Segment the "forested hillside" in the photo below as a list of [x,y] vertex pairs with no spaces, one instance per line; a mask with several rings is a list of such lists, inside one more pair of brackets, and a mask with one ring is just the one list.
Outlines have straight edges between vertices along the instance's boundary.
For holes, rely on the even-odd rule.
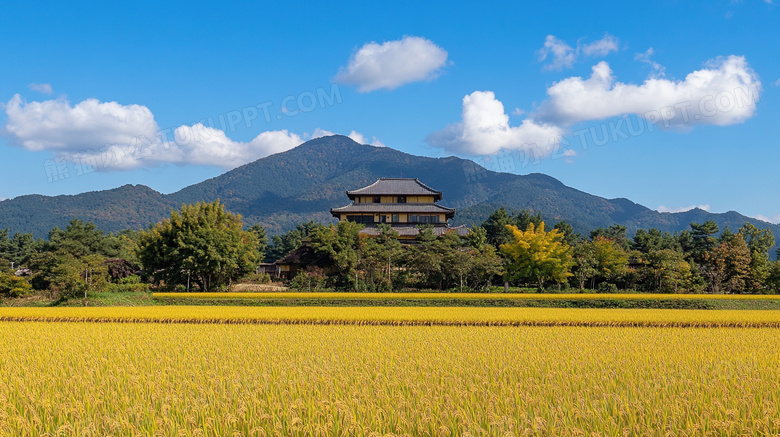
[[50,228],[66,226],[74,217],[93,222],[105,231],[142,228],[167,216],[171,207],[179,208],[182,204],[220,199],[230,211],[242,214],[246,224],[260,223],[273,235],[294,228],[296,224],[311,220],[326,222],[331,220],[329,209],[347,204],[346,190],[358,188],[372,183],[379,177],[417,177],[430,186],[445,193],[441,204],[457,209],[453,225],[480,223],[499,207],[514,210],[524,209],[540,213],[548,222],[569,221],[577,232],[587,233],[593,229],[618,224],[626,226],[630,236],[639,228],[673,232],[686,229],[690,222],[716,221],[720,228],[737,229],[749,220],[759,227],[770,227],[775,235],[780,236],[780,226],[767,224],[734,212],[715,214],[697,209],[682,213],[660,213],[625,199],[603,199],[566,186],[554,178],[540,174],[518,175],[488,171],[467,160],[454,157],[432,158],[411,155],[389,148],[358,144],[347,137],[337,135],[312,140],[294,149],[255,161],[172,194],[164,195],[144,186],[124,186],[113,190],[55,197],[30,195],[0,202],[0,229],[8,227],[11,232],[32,232],[37,237],[45,237]]

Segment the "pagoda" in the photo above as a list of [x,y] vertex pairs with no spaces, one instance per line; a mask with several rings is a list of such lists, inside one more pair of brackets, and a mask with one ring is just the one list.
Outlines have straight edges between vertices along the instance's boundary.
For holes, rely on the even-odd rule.
[[468,229],[464,226],[450,227],[448,221],[454,217],[455,210],[436,203],[442,199],[442,192],[432,189],[415,178],[379,178],[373,184],[359,189],[345,192],[352,203],[343,207],[330,209],[331,214],[340,221],[350,221],[363,224],[367,226],[360,232],[374,236],[378,233],[377,224],[388,224],[399,234],[399,239],[414,239],[419,232],[419,225],[431,225],[435,234],[439,236],[448,231],[454,231],[466,236]]

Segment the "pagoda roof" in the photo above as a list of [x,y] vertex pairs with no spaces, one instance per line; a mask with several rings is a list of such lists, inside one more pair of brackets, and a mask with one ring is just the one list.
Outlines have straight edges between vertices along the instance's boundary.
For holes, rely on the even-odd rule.
[[377,181],[370,185],[359,189],[346,192],[350,199],[353,199],[357,196],[405,195],[407,196],[428,195],[433,195],[435,200],[442,200],[442,192],[433,189],[422,183],[416,178],[378,178]]
[[443,213],[450,217],[454,215],[455,210],[438,204],[430,203],[352,203],[352,204],[337,208],[332,208],[331,213],[335,216],[340,213],[387,213],[391,214],[398,213]]

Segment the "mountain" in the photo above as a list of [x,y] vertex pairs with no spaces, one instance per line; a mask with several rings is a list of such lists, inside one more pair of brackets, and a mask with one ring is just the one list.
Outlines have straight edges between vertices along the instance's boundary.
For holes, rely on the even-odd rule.
[[726,225],[734,231],[749,221],[760,227],[769,227],[780,241],[780,227],[732,212],[715,214],[698,209],[680,213],[660,213],[625,199],[606,199],[579,191],[543,174],[516,175],[489,171],[470,161],[454,157],[434,158],[415,156],[389,148],[358,144],[347,137],[337,135],[311,140],[291,150],[261,159],[166,196],[142,185],[128,185],[111,190],[53,197],[36,195],[24,196],[0,202],[0,229],[7,227],[13,232],[31,232],[43,238],[53,226],[64,227],[74,217],[90,221],[106,231],[145,227],[169,215],[170,209],[189,203],[219,199],[232,211],[242,214],[246,224],[261,223],[272,234],[281,233],[304,221],[312,220],[327,222],[331,220],[329,209],[349,203],[344,191],[369,185],[379,177],[415,177],[444,194],[443,204],[457,209],[453,224],[478,224],[497,208],[503,206],[510,210],[528,209],[540,213],[548,222],[569,221],[577,231],[587,235],[590,230],[615,224],[626,225],[630,236],[639,228],[654,228],[671,232],[686,229],[690,222],[716,221],[722,230]]

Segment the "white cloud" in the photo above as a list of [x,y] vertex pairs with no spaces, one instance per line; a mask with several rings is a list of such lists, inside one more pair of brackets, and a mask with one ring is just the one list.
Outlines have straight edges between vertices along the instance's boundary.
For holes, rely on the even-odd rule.
[[705,211],[710,211],[710,204],[703,204],[699,205],[694,205],[679,207],[667,207],[662,205],[655,209],[659,212],[677,213],[689,211],[696,208],[701,209]]
[[63,99],[24,103],[16,94],[5,106],[7,121],[5,131],[12,142],[32,151],[48,150],[67,159],[86,163],[100,171],[126,170],[166,163],[184,165],[189,164],[233,168],[272,154],[288,150],[302,143],[303,138],[286,130],[263,132],[248,142],[233,141],[221,130],[198,123],[192,126],[184,125],[173,129],[173,138],[168,138],[161,131],[150,110],[143,105],[122,105],[116,102],[100,102],[95,99],[89,99],[74,105]]
[[563,132],[560,128],[552,125],[537,123],[530,119],[526,119],[518,126],[509,126],[509,116],[505,113],[503,103],[496,99],[493,91],[476,91],[463,98],[462,120],[428,136],[426,140],[431,145],[451,152],[475,155],[496,153],[503,149],[510,150],[527,150],[535,153],[537,157],[546,156],[553,151]]
[[351,56],[346,67],[342,67],[335,78],[335,82],[353,85],[357,85],[360,92],[368,92],[384,88],[393,89],[408,83],[432,79],[438,76],[439,72],[447,63],[447,52],[429,40],[421,37],[405,36],[400,40],[390,41],[380,44],[375,42],[367,43]]
[[773,84],[775,86],[780,86],[780,79],[776,80]]
[[31,90],[39,92],[43,94],[45,94],[49,95],[53,93],[53,90],[51,85],[47,83],[30,83],[28,86]]
[[114,102],[100,102],[95,99],[87,99],[73,106],[65,99],[51,100],[40,102],[24,102],[17,93],[5,106],[7,118],[6,131],[17,143],[30,150],[50,150],[75,151],[87,148],[98,148],[110,143],[129,144],[140,135],[152,138],[159,129],[150,110],[142,105],[124,105]]
[[603,38],[592,43],[582,45],[581,48],[583,54],[587,56],[605,56],[612,52],[617,52],[619,49],[619,39],[606,33]]
[[553,35],[548,35],[543,46],[538,52],[540,63],[549,59],[548,63],[543,67],[546,70],[561,70],[567,68],[571,68],[578,59],[582,56],[590,57],[599,56],[605,56],[612,52],[619,51],[619,39],[606,33],[604,37],[591,43],[584,44],[578,43],[575,49]]
[[654,54],[654,50],[651,46],[648,50],[643,53],[636,53],[634,59],[647,64],[651,66],[652,70],[652,77],[661,77],[665,76],[665,67],[651,59]]
[[553,35],[548,35],[543,46],[539,51],[539,60],[543,61],[547,60],[548,56],[551,58],[550,62],[545,65],[544,69],[549,70],[560,70],[564,68],[571,68],[576,60],[576,54],[573,48]]
[[385,144],[383,143],[374,136],[372,138],[370,141],[362,134],[353,130],[352,130],[348,136],[350,138],[354,141],[360,144],[369,144],[373,146],[380,147],[385,147]]
[[337,134],[333,132],[328,130],[322,129],[318,127],[314,131],[309,138],[310,139],[314,139],[322,137],[335,135]]
[[249,142],[234,141],[227,137],[223,131],[197,123],[192,126],[183,125],[173,130],[173,140],[157,141],[147,143],[137,139],[131,144],[112,144],[96,149],[90,149],[63,154],[67,160],[89,163],[97,170],[111,171],[116,170],[126,170],[163,164],[215,166],[226,169],[231,169],[264,157],[291,149],[303,143],[303,138],[286,130],[263,132]]
[[756,214],[755,218],[762,221],[774,224],[780,224],[780,214],[775,215],[771,217],[766,216],[761,214]]
[[697,124],[709,124],[723,126],[743,122],[754,115],[761,90],[761,84],[758,77],[748,65],[744,57],[730,56],[709,61],[704,68],[688,74],[684,80],[672,80],[660,78],[649,78],[641,85],[616,82],[609,65],[603,61],[593,66],[591,78],[571,77],[553,84],[547,91],[549,99],[542,103],[537,116],[542,121],[563,125],[590,120],[603,119],[626,114],[636,114],[655,123],[663,121],[665,126],[672,125],[680,127]]
[[[370,142],[362,133],[352,130],[347,136],[359,144],[367,144],[378,147],[385,147],[385,144],[381,142],[378,138],[374,136]],[[336,133],[320,128],[316,128],[309,139],[321,138],[320,137],[336,135]]]

